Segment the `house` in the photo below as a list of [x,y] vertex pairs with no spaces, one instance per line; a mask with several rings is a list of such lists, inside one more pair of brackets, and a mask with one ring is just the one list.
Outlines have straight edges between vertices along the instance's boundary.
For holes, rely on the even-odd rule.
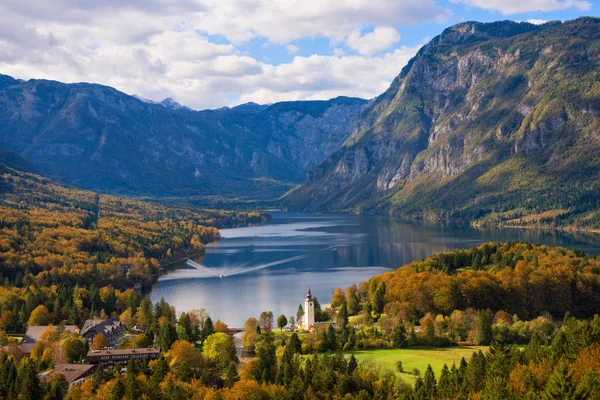
[[90,319],[86,320],[82,329],[81,330],[80,335],[87,339],[90,344],[94,337],[95,336],[100,333],[104,335],[109,343],[113,343],[119,340],[124,334],[125,325],[115,317],[110,319]]
[[87,362],[91,364],[112,365],[120,363],[123,364],[128,363],[130,359],[147,359],[151,360],[159,358],[160,354],[160,349],[156,348],[135,348],[133,349],[118,349],[92,350],[87,353]]
[[64,375],[66,379],[69,384],[69,387],[80,384],[88,377],[92,375],[95,370],[97,366],[92,364],[59,364],[53,369],[49,371],[39,374],[40,381],[45,381],[49,379],[52,375],[56,373],[60,373]]
[[[20,343],[21,350],[28,356],[30,355],[32,350],[40,339],[42,335],[46,330],[51,329],[56,329],[56,327],[52,325],[48,325],[46,326],[30,326],[27,330]],[[75,325],[64,325],[64,331],[76,334],[79,333],[79,328]]]

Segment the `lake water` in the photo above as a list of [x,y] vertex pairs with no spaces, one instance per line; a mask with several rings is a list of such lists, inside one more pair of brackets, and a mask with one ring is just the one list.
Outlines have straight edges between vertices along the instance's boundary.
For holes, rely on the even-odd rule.
[[367,280],[372,276],[395,268],[438,252],[470,247],[491,241],[527,241],[581,249],[591,254],[600,254],[600,243],[598,235],[576,234],[553,231],[522,229],[478,229],[467,227],[430,226],[401,223],[388,217],[345,215],[318,215],[303,213],[274,213],[271,223],[261,226],[221,230],[222,240],[207,246],[205,255],[193,258],[195,267],[183,262],[178,268],[160,277],[151,294],[152,301],[156,302],[163,297],[180,312],[200,308],[206,309],[214,321],[220,319],[232,327],[242,327],[247,317],[257,317],[263,310],[271,310],[276,317],[282,313],[288,316],[295,315],[299,304],[303,301],[309,286],[322,304],[329,303],[333,289]]

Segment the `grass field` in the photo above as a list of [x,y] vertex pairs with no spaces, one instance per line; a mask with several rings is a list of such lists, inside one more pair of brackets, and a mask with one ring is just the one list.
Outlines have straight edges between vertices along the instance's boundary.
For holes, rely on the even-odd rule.
[[[416,378],[411,372],[415,368],[419,369],[422,377],[427,368],[428,364],[431,364],[437,380],[441,372],[443,365],[446,364],[450,367],[454,361],[458,365],[463,356],[468,361],[473,352],[481,350],[485,352],[489,348],[486,346],[460,346],[458,347],[436,348],[402,349],[393,349],[359,350],[344,352],[348,355],[353,354],[359,362],[370,361],[384,368],[394,372],[407,383],[413,384]],[[404,373],[399,373],[396,368],[396,361],[402,361],[403,365]]]

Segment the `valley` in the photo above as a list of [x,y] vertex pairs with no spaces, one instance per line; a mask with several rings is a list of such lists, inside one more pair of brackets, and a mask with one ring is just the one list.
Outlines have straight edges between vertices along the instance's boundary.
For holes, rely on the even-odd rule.
[[[551,21],[534,17],[483,23],[454,18],[451,9],[422,26],[437,26],[453,17],[454,24],[410,49],[401,39],[415,44],[414,27],[399,33],[392,17],[381,27],[368,20],[396,12],[391,2],[374,13],[352,13],[366,6],[359,1],[329,17],[326,29],[318,15],[334,4],[309,5],[309,15],[279,24],[285,4],[271,5],[260,27],[243,31],[258,3],[237,4],[193,29],[188,21],[214,11],[212,3],[185,14],[186,2],[152,2],[108,7],[128,24],[126,29],[106,15],[102,25],[88,31],[105,4],[71,4],[51,25],[15,22],[29,29],[17,36],[0,29],[0,67],[20,74],[21,47],[33,47],[23,62],[52,66],[39,76],[66,76],[69,80],[21,79],[0,73],[0,400],[178,399],[195,400],[317,400],[600,399],[600,18],[575,15],[575,19]],[[127,70],[106,63],[119,88],[139,88],[153,100],[101,84],[76,82],[81,69],[106,78],[94,63],[111,53],[110,41],[135,31],[116,47]],[[388,86],[389,69],[397,75],[386,90],[368,101],[364,83],[351,80],[356,76]],[[591,10],[589,2],[558,2],[561,9]],[[78,68],[62,70],[52,64],[66,54]],[[195,110],[190,104],[216,104],[220,101],[229,107]],[[424,2],[414,7],[430,15],[439,6]],[[178,88],[186,104],[163,96]],[[1,13],[32,8],[0,4]],[[453,11],[467,9],[465,1],[450,1]],[[30,15],[48,16],[58,3]],[[159,57],[155,51],[167,43],[168,50]],[[296,29],[305,32],[297,37],[285,37]],[[82,38],[64,41],[69,31]],[[252,97],[264,100],[265,105],[246,101]],[[287,7],[299,16],[304,7]],[[264,31],[275,26],[277,38]],[[221,22],[231,29],[219,33]],[[146,78],[158,87],[146,88]]]

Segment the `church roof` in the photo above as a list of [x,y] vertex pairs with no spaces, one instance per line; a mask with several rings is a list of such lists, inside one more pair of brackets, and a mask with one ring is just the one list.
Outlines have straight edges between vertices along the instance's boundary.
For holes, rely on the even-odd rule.
[[307,301],[312,301],[312,296],[310,288],[309,288],[307,293],[306,300]]

